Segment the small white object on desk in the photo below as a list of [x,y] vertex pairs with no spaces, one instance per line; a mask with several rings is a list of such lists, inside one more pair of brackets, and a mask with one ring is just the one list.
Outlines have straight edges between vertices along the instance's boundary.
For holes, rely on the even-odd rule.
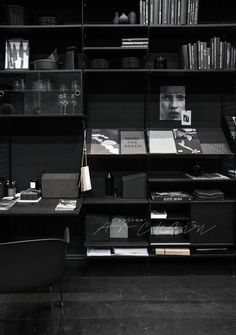
[[75,209],[77,204],[77,200],[67,199],[59,199],[58,203],[55,209],[57,211],[71,211]]

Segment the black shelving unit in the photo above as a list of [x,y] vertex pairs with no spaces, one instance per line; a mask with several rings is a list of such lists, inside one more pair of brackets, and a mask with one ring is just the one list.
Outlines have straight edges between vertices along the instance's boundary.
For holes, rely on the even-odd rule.
[[[222,114],[228,113],[224,98],[230,96],[235,103],[235,66],[231,69],[194,69],[182,68],[179,55],[182,45],[202,41],[207,41],[216,36],[236,47],[235,33],[236,29],[236,7],[233,0],[200,0],[198,24],[166,24],[154,25],[151,19],[151,6],[154,0],[147,0],[148,14],[144,25],[139,0],[102,1],[98,3],[91,0],[81,0],[77,3],[71,2],[57,6],[38,4],[34,7],[19,1],[26,11],[25,24],[21,25],[8,24],[2,8],[0,17],[1,55],[5,53],[5,39],[16,38],[28,39],[30,44],[30,66],[28,70],[4,70],[4,57],[0,57],[0,91],[4,92],[2,103],[10,103],[16,106],[14,113],[0,115],[3,126],[0,139],[9,136],[11,143],[8,174],[17,180],[18,189],[25,189],[30,178],[40,178],[42,171],[54,169],[80,171],[84,129],[95,129],[142,130],[145,135],[147,154],[109,155],[98,155],[87,153],[93,189],[86,194],[79,211],[68,215],[72,221],[71,225],[75,233],[75,244],[76,253],[85,255],[87,247],[108,248],[120,246],[130,248],[141,247],[148,248],[150,259],[181,256],[166,256],[154,255],[153,236],[149,236],[152,225],[163,224],[164,219],[150,219],[151,210],[168,209],[167,221],[173,225],[177,220],[189,225],[188,242],[191,257],[235,257],[235,178],[223,180],[192,180],[183,174],[190,172],[195,164],[200,164],[204,170],[224,173],[228,168],[235,169],[235,149],[226,130],[222,125]],[[159,116],[159,100],[160,86],[180,85],[186,87],[186,108],[193,111],[191,127],[198,130],[200,141],[208,133],[210,139],[215,130],[219,130],[221,138],[232,147],[227,153],[174,154],[150,153],[148,131],[157,129],[168,130],[182,127],[179,121],[160,121]],[[112,238],[106,243],[101,242],[91,243],[84,239],[86,228],[85,220],[88,213],[102,214],[110,216],[141,217],[146,220],[142,242],[129,239],[119,243]],[[226,194],[224,200],[156,201],[150,199],[150,192],[155,190],[168,191],[181,190],[191,192],[196,188],[218,188]],[[59,86],[65,82],[68,87],[72,80],[78,80],[80,93],[76,102],[76,114],[60,112],[57,99],[61,92]],[[123,197],[122,184],[122,176],[142,173],[146,173],[146,196],[140,199]],[[48,57],[56,47],[60,58],[60,62],[57,70],[33,70],[34,60]],[[13,216],[12,227],[16,224],[22,225],[24,215],[28,215],[27,209],[21,208],[16,208],[0,214],[8,222]],[[128,13],[134,11],[137,15],[137,24],[113,24],[112,21],[116,11]],[[78,67],[74,69],[63,69],[67,47],[75,45],[77,52]],[[147,47],[121,47],[122,38],[146,38],[148,43]],[[105,178],[108,172],[113,173],[116,190],[116,197],[107,197],[105,190]],[[32,82],[49,79],[54,86],[51,92],[32,90]],[[214,231],[202,236],[194,230],[194,225],[207,226],[204,215],[217,226]],[[39,25],[39,18],[50,15],[58,18],[55,25]],[[161,55],[167,59],[167,69],[155,69],[155,59]],[[29,216],[52,215],[55,202],[51,201],[51,208],[40,214],[40,210],[32,209]],[[122,59],[131,57],[139,60],[139,66],[125,68]],[[13,91],[14,81],[23,79],[28,86],[24,91]],[[26,111],[36,104],[35,97],[40,100],[40,114]],[[107,60],[106,67],[95,67],[93,61],[97,59]],[[196,246],[201,247],[207,246],[210,252],[196,253]],[[215,254],[214,249],[220,244],[223,249]],[[236,117],[236,108],[232,107],[230,113]],[[183,175],[179,176],[172,175],[178,170]],[[70,86],[65,93],[71,97]],[[65,212],[54,216],[68,216]],[[223,232],[226,224],[228,234]],[[107,259],[101,256],[92,259]],[[6,0],[4,6],[11,3]],[[68,106],[72,107],[70,100]]]

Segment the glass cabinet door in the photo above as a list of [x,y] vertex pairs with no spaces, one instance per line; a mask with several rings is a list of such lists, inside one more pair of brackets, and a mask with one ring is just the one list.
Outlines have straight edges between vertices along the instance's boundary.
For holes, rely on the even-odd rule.
[[16,72],[12,73],[7,73],[1,76],[0,81],[0,116],[29,115],[40,115],[44,116],[49,115],[65,116],[80,115],[82,114],[82,90],[81,71],[66,72],[64,71],[50,72],[24,73],[20,73]]

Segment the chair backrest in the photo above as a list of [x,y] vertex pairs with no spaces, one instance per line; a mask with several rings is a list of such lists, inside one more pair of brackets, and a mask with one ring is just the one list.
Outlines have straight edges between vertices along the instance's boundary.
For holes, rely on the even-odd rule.
[[63,239],[51,238],[40,239],[1,243],[0,246],[0,293],[15,292],[22,292],[46,285],[51,285],[61,278],[64,268],[64,263],[66,246],[67,242]]

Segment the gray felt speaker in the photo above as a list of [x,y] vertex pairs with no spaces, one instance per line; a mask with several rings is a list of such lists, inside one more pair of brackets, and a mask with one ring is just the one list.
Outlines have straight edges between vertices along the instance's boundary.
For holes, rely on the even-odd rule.
[[79,174],[77,173],[44,173],[41,180],[42,184],[42,197],[45,198],[78,198],[79,194]]

